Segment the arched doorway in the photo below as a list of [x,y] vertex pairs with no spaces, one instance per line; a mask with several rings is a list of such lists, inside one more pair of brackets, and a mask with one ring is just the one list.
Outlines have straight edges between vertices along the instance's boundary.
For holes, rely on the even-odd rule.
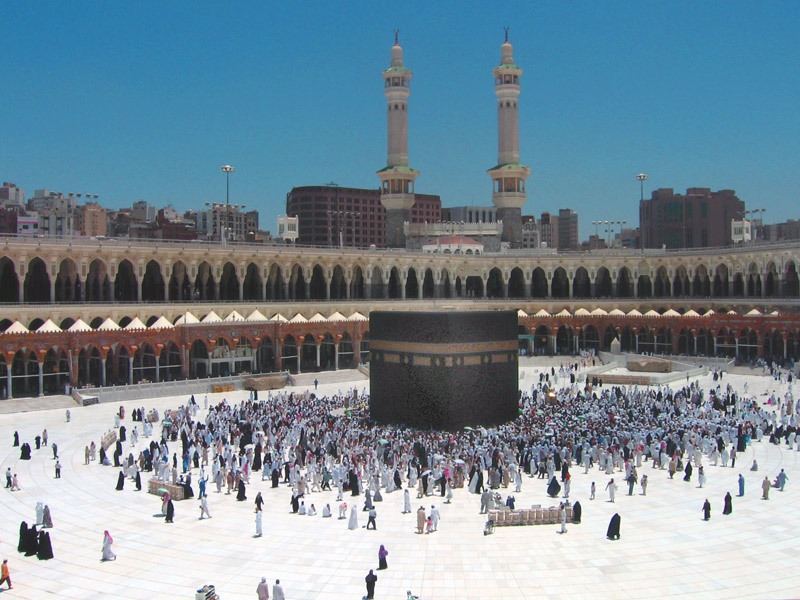
[[569,298],[569,284],[566,271],[561,267],[557,267],[553,274],[551,285],[551,294],[552,298]]

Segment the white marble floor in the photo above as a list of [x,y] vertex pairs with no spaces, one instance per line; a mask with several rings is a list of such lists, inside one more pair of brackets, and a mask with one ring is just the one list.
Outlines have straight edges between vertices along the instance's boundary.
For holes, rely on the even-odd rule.
[[[614,505],[602,491],[608,476],[574,467],[571,500],[581,500],[584,521],[558,536],[556,526],[497,528],[494,535],[484,537],[478,497],[456,489],[452,505],[444,505],[439,497],[426,497],[423,505],[437,504],[442,516],[438,533],[415,535],[415,514],[402,515],[402,494],[387,494],[378,507],[378,531],[348,530],[346,520],[290,515],[290,493],[286,485],[275,491],[257,479],[248,488],[248,502],[237,503],[234,496],[210,492],[209,505],[213,519],[200,521],[197,499],[176,502],[175,524],[168,525],[158,516],[161,500],[126,483],[124,491],[114,491],[119,469],[83,464],[84,447],[112,426],[117,404],[72,409],[72,423],[66,423],[63,409],[0,415],[0,470],[17,472],[23,490],[0,493],[0,558],[8,557],[14,589],[0,592],[3,598],[107,599],[194,598],[194,589],[212,582],[224,600],[254,598],[257,581],[281,579],[288,600],[339,600],[363,598],[366,571],[376,567],[379,544],[389,549],[389,570],[378,572],[376,598],[405,598],[408,589],[426,600],[453,598],[478,599],[695,597],[700,598],[784,598],[800,596],[797,529],[800,524],[800,453],[764,442],[756,443],[737,459],[737,469],[707,466],[707,489],[688,483],[646,466],[640,471],[649,475],[648,495],[628,497],[622,485]],[[16,553],[20,520],[33,521],[37,500],[50,505],[54,525],[50,535],[56,559],[42,562]],[[63,477],[56,481],[51,449],[35,450],[31,461],[19,461],[19,449],[11,447],[14,429],[28,442],[45,427],[60,449]],[[525,478],[516,506],[551,505],[543,480]],[[723,380],[740,387],[748,380],[751,394],[782,389],[771,378],[730,375]],[[773,491],[770,501],[761,500],[759,485],[765,474],[772,479],[782,467],[790,478],[785,493]],[[739,471],[746,475],[746,497],[734,499],[732,516],[721,515],[723,497],[728,490],[735,496]],[[253,500],[258,490],[265,496],[264,537],[254,538]],[[102,534],[108,528],[115,538],[116,562],[100,563]],[[604,537],[609,518],[615,511],[622,516],[622,539],[613,543]],[[335,507],[335,492],[310,494],[305,503]],[[143,402],[144,407],[173,408],[187,398],[168,398]],[[711,500],[713,515],[709,523],[700,520],[703,499]],[[590,481],[597,481],[598,499],[588,501]],[[321,394],[347,386],[340,382],[319,387]],[[525,387],[535,379],[535,368],[526,367]],[[759,473],[748,471],[754,457],[759,461]],[[125,423],[131,429],[129,402]],[[226,394],[233,401],[244,393]]]

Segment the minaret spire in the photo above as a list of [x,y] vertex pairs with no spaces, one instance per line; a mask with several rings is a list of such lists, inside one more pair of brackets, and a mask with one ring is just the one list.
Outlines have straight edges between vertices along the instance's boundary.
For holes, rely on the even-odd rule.
[[408,121],[407,106],[410,93],[409,83],[413,73],[404,66],[402,47],[398,44],[399,30],[395,30],[395,44],[391,49],[391,66],[383,72],[384,92],[387,102],[387,133],[388,149],[386,166],[377,173],[381,181],[381,203],[387,210],[386,225],[386,243],[388,247],[405,247],[404,223],[410,220],[410,210],[415,201],[414,192],[414,184],[419,172],[408,166]]
[[495,82],[495,91],[498,101],[498,164],[488,171],[493,180],[493,189],[492,200],[498,210],[498,219],[503,221],[502,241],[510,243],[512,248],[521,247],[522,235],[521,209],[526,200],[525,183],[531,171],[528,167],[520,164],[518,114],[518,97],[521,90],[519,81],[523,71],[514,61],[513,47],[508,40],[508,27],[505,27],[505,40],[501,47],[501,62],[493,71]]

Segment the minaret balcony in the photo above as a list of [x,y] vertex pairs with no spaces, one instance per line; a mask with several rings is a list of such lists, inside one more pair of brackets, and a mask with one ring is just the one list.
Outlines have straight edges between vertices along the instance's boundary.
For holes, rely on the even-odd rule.
[[525,191],[508,192],[503,191],[499,192],[492,193],[492,203],[498,208],[522,208],[527,199],[527,195]]
[[410,210],[413,206],[415,202],[415,198],[413,193],[382,193],[380,199],[381,203],[386,210]]

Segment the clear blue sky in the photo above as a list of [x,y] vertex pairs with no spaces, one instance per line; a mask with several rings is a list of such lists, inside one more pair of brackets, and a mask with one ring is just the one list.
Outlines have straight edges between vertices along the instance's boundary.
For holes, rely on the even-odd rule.
[[582,239],[593,233],[592,219],[623,219],[638,225],[639,171],[650,175],[645,189],[703,187],[735,189],[749,208],[765,208],[768,223],[800,217],[796,198],[800,156],[800,83],[799,2],[344,2],[28,2],[0,1],[0,83],[0,178],[25,188],[98,194],[103,205],[117,209],[141,198],[158,206],[170,203],[181,210],[224,199],[225,182],[219,166],[230,162],[237,170],[231,177],[231,201],[260,210],[262,227],[274,231],[276,215],[285,211],[285,195],[292,187],[336,181],[343,186],[378,188],[376,173],[386,161],[386,119],[381,73],[388,66],[394,28],[399,28],[407,66],[414,71],[409,110],[410,164],[421,171],[416,191],[441,195],[444,205],[490,205],[491,183],[485,171],[497,162],[497,128],[492,69],[499,61],[504,26],[508,25],[517,63],[524,68],[520,106],[521,161],[532,168],[524,215],[570,207],[579,212]]

